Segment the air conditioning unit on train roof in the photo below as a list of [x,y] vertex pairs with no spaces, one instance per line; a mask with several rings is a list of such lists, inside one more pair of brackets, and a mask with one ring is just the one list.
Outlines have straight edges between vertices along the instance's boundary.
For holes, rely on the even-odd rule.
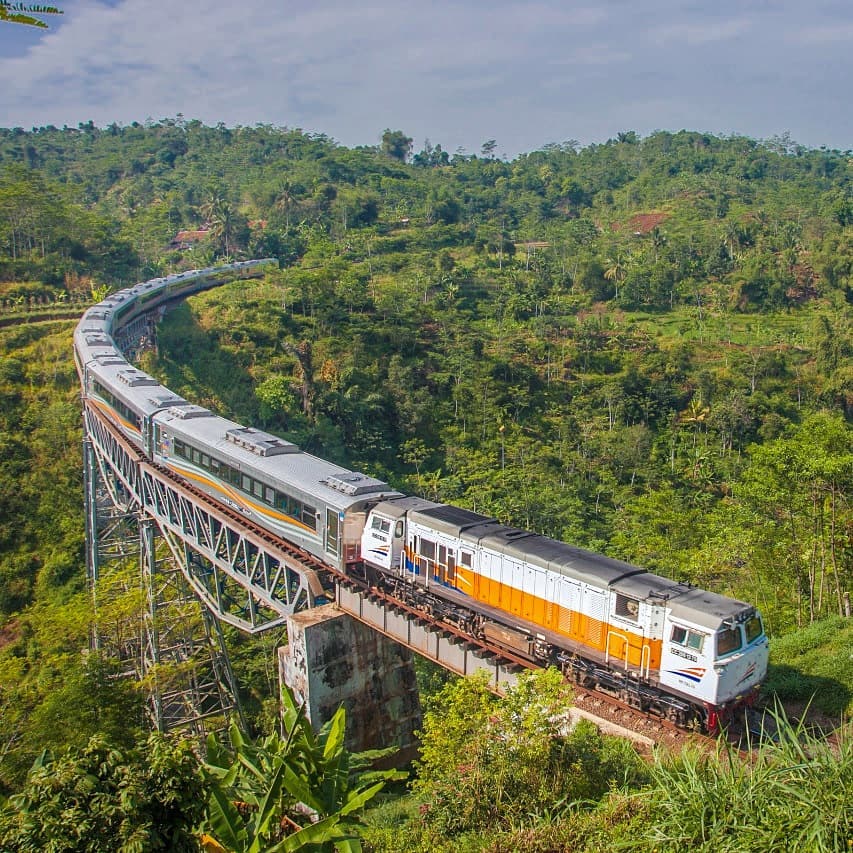
[[168,416],[181,420],[187,420],[205,417],[212,417],[213,413],[208,409],[196,404],[189,403],[182,399],[180,402],[175,402],[167,411]]
[[155,394],[148,397],[148,402],[153,406],[159,408],[165,408],[171,406],[180,407],[188,402],[183,398],[165,389],[163,393]]
[[261,430],[249,427],[233,428],[226,432],[226,440],[259,456],[266,457],[299,452],[298,446]]
[[113,339],[102,330],[84,329],[85,341],[88,346],[113,346]]
[[359,472],[353,472],[348,474],[332,475],[319,482],[350,496],[355,496],[384,490],[388,488],[388,484],[375,478],[370,477]]
[[132,368],[119,372],[117,378],[123,383],[131,387],[149,386],[160,385],[160,381],[141,371]]

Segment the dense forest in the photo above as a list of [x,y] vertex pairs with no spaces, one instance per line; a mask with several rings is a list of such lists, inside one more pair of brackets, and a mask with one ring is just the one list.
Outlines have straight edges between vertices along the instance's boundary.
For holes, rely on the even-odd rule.
[[[260,283],[236,284],[195,297],[166,316],[144,366],[177,392],[243,422],[281,434],[316,454],[388,479],[403,490],[467,507],[758,604],[773,638],[768,692],[830,720],[853,710],[853,628],[847,615],[853,578],[853,332],[853,160],[849,152],[805,149],[786,137],[765,141],[691,133],[621,134],[605,143],[581,148],[570,140],[504,162],[489,139],[476,156],[425,142],[417,154],[405,132],[386,130],[376,147],[347,149],[328,137],[285,128],[208,126],[179,118],[144,125],[0,130],[0,782],[7,793],[20,789],[31,762],[44,748],[85,750],[93,734],[134,750],[145,733],[137,689],[112,674],[110,661],[84,654],[91,617],[83,559],[79,406],[69,338],[79,305],[135,281],[228,258],[277,257],[281,268]],[[600,755],[589,789],[542,789],[555,805],[546,817],[561,826],[552,843],[600,849],[602,825],[568,813],[571,800],[599,800],[618,785],[602,819],[616,826],[636,816],[627,791],[650,791],[662,780],[644,766],[608,776],[621,751],[589,733],[555,747],[582,768]],[[459,833],[474,832],[471,849],[512,849],[525,825],[524,796],[500,808],[512,825],[478,814],[464,826],[419,819],[419,809],[436,799],[428,714],[419,780],[394,819],[412,825],[411,849],[462,849]],[[249,646],[235,638],[245,690],[254,697],[258,727],[270,689]],[[464,718],[462,702],[487,702],[451,684],[438,698]],[[530,757],[537,774],[548,775],[552,753]],[[679,849],[679,842],[649,839],[649,849]],[[388,850],[393,841],[376,828],[371,843]],[[699,778],[687,764],[664,771]]]

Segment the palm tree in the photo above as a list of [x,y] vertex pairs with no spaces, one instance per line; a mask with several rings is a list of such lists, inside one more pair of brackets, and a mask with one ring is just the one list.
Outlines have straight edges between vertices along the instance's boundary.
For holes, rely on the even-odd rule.
[[207,223],[211,237],[219,244],[219,248],[227,256],[231,257],[231,250],[234,246],[234,239],[236,235],[237,225],[236,214],[231,204],[217,192],[212,192],[198,209],[200,213]]
[[290,227],[290,213],[294,203],[293,186],[290,180],[286,178],[281,183],[277,197],[274,204],[276,209],[282,212],[285,217],[285,225],[288,230]]
[[613,281],[615,285],[615,299],[618,300],[619,296],[619,284],[624,281],[627,276],[626,260],[621,253],[614,258],[607,258],[605,262],[606,268],[604,272],[604,278],[609,281]]
[[206,195],[205,199],[199,207],[198,210],[204,222],[210,224],[216,217],[221,205],[226,203],[222,195],[217,190],[212,190]]
[[741,247],[742,239],[742,231],[738,222],[731,219],[725,223],[723,234],[723,239],[730,261],[734,263],[738,251]]

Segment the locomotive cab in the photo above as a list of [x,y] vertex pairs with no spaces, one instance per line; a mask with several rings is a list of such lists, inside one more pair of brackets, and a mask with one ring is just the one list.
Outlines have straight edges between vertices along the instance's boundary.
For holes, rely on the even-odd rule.
[[374,567],[401,574],[406,565],[405,545],[406,541],[407,513],[411,510],[437,506],[434,502],[414,497],[401,497],[380,502],[369,513],[361,539],[361,554],[364,561]]
[[750,608],[730,619],[726,620],[714,636],[714,653],[713,669],[717,679],[718,702],[725,702],[744,695],[764,679],[767,667],[768,643],[759,614],[754,609]]
[[768,643],[760,616],[755,609],[743,603],[702,592],[702,596],[708,606],[701,619],[696,609],[674,603],[665,630],[660,682],[675,691],[701,700],[715,720],[725,718],[735,707],[751,703],[766,673],[768,658]]
[[403,547],[403,520],[387,516],[378,511],[374,510],[369,516],[362,535],[362,556],[367,562],[384,569],[399,568]]

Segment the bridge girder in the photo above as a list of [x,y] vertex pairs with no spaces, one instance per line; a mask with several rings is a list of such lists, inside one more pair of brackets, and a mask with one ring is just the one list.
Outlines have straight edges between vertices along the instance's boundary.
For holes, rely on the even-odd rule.
[[186,581],[215,617],[251,635],[281,626],[288,615],[312,606],[325,597],[325,591],[316,572],[304,565],[269,535],[191,486],[184,483],[161,466],[153,464],[110,423],[94,406],[86,404],[84,417],[87,434],[104,481],[116,505],[129,504],[157,525]]

